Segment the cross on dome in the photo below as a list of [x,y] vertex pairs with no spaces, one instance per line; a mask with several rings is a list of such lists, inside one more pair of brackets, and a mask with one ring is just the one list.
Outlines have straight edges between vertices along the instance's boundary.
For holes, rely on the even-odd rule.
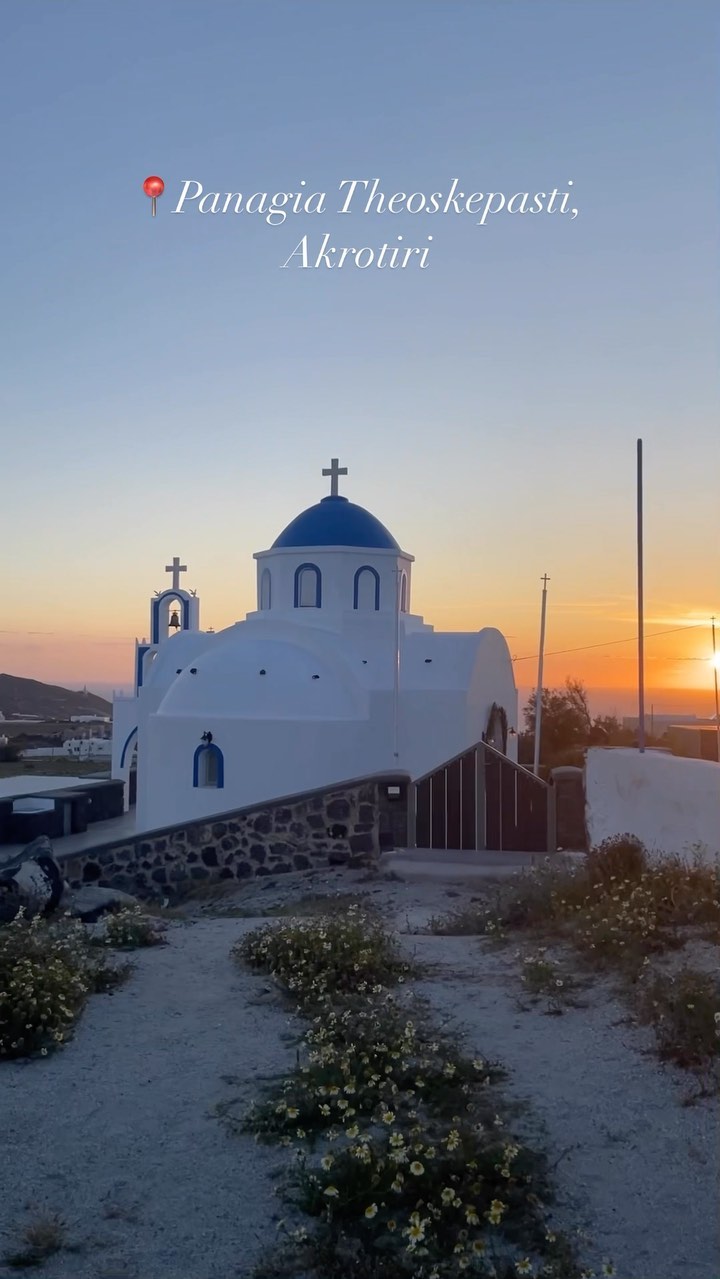
[[331,466],[322,470],[323,477],[329,476],[331,479],[331,489],[330,496],[336,497],[339,496],[339,487],[338,482],[340,476],[345,476],[349,473],[347,468],[340,468],[338,459],[334,457],[331,461]]
[[176,591],[180,588],[180,574],[187,571],[187,566],[181,564],[179,557],[175,556],[171,564],[165,567],[165,572],[173,574],[172,583],[172,589]]

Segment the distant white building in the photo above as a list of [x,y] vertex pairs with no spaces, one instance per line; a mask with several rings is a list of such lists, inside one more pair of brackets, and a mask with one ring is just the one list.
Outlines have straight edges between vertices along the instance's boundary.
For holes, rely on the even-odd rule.
[[73,758],[80,759],[101,758],[110,759],[112,752],[112,743],[110,738],[69,738],[60,746],[43,746],[24,749],[22,753],[22,759],[41,758]]
[[173,585],[151,601],[150,642],[136,643],[135,696],[114,699],[112,776],[126,779],[137,752],[137,820],[140,831],[212,814],[383,770],[404,770],[416,778],[479,741],[484,736],[509,754],[516,749],[517,695],[509,650],[501,632],[489,627],[472,633],[438,633],[410,608],[413,559],[375,516],[338,493],[338,477],[346,473],[332,460],[330,494],[289,522],[269,550],[257,552],[257,609],[219,634],[200,630],[198,597],[180,588],[180,574],[187,570],[176,557],[169,569]]
[[89,714],[87,715],[74,715],[70,717],[70,723],[111,723],[111,717],[97,714]]

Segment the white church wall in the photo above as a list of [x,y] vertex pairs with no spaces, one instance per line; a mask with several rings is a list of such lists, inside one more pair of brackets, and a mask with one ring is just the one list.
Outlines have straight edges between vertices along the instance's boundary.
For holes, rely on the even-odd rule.
[[711,863],[720,853],[720,767],[713,762],[682,758],[653,751],[640,752],[634,749],[593,749],[588,750],[586,766],[586,818],[590,845],[597,845],[607,838],[626,833],[635,834],[652,853],[688,855],[695,846],[702,851],[703,859]]
[[259,603],[263,592],[263,573],[270,572],[271,612],[284,612],[292,610],[301,615],[316,613],[315,608],[295,608],[295,573],[304,565],[313,565],[318,568],[321,578],[321,611],[338,614],[346,610],[354,610],[354,585],[356,573],[364,567],[374,569],[379,579],[380,612],[394,611],[397,583],[394,571],[400,561],[408,579],[408,604],[409,608],[412,558],[394,550],[316,547],[299,550],[280,548],[256,554],[257,568],[257,598]]
[[407,771],[415,780],[471,745],[466,728],[466,697],[461,690],[436,690],[405,690],[401,696],[400,768]]
[[[152,716],[147,727],[147,752],[154,783],[138,797],[137,829],[144,830],[225,811],[354,778],[374,771],[372,764],[377,755],[376,728],[371,723],[235,720],[193,719],[180,724],[169,716]],[[224,782],[223,788],[193,787],[193,758],[204,731],[213,731],[213,743],[223,752]]]

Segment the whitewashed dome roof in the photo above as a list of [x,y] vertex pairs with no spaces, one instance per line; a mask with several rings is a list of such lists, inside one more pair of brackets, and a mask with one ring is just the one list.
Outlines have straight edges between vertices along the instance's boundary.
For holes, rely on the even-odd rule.
[[159,714],[177,717],[206,717],[210,729],[214,718],[312,720],[343,720],[365,718],[364,692],[341,656],[335,659],[326,654],[321,655],[286,640],[259,635],[243,625],[236,633],[201,654],[177,676],[159,707]]
[[175,680],[179,671],[191,664],[194,658],[211,647],[216,638],[215,634],[201,631],[179,631],[161,644],[144,678],[143,686],[159,689],[170,687]]

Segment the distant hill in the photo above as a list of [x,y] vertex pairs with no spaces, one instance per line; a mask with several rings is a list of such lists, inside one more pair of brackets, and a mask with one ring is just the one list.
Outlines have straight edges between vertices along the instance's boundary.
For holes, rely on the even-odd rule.
[[29,679],[0,673],[0,710],[7,719],[16,714],[26,714],[39,717],[43,720],[67,720],[73,715],[91,714],[112,715],[111,703],[92,693],[83,691],[79,692]]

